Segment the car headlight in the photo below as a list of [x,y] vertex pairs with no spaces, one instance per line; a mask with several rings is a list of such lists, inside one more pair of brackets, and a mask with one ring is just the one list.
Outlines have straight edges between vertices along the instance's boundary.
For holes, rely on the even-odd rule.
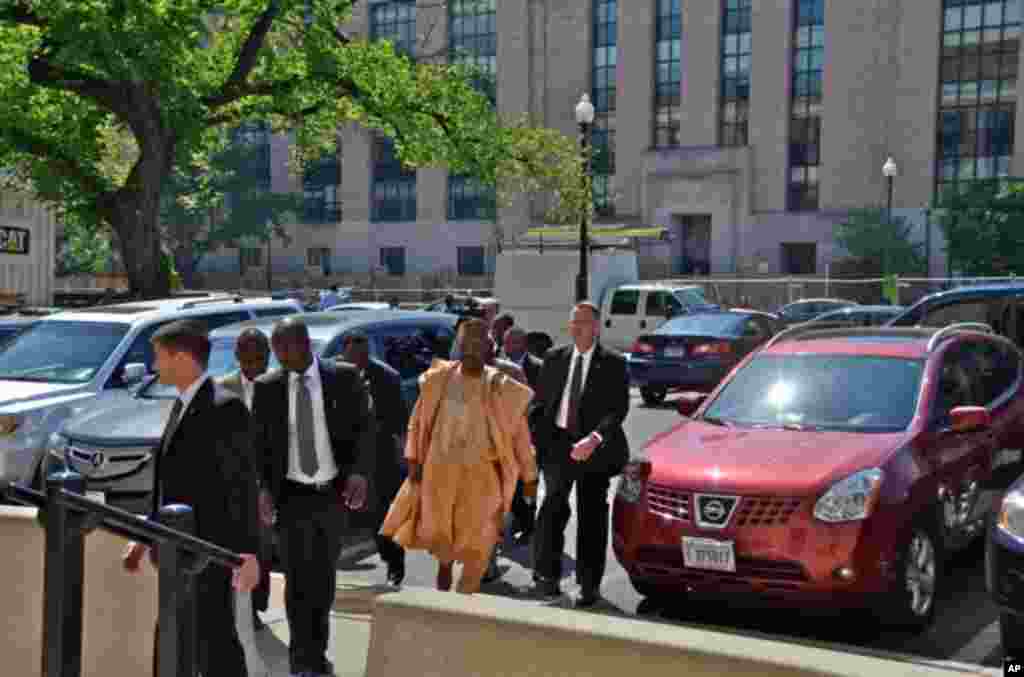
[[638,503],[643,495],[647,481],[651,474],[652,466],[649,460],[635,460],[627,464],[620,478],[617,490],[617,496],[628,503]]
[[854,473],[833,485],[816,503],[813,514],[816,519],[832,523],[862,520],[869,516],[878,499],[884,473],[876,467]]
[[1013,491],[1007,493],[1002,500],[999,511],[997,523],[998,527],[1007,533],[1017,538],[1024,539],[1024,493],[1017,491]]
[[0,436],[8,436],[14,434],[17,430],[23,426],[26,420],[26,416],[15,414],[4,414],[0,416]]
[[49,455],[62,460],[66,460],[66,453],[69,441],[69,439],[64,435],[58,432],[51,435],[47,447]]

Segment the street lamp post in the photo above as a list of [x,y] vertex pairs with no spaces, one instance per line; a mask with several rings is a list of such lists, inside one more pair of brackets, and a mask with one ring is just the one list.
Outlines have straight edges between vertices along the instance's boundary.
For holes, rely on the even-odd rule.
[[[582,179],[586,193],[585,199],[592,202],[592,192],[589,188],[590,184],[591,163],[590,156],[590,134],[595,112],[594,108],[587,93],[583,93],[575,108],[575,116],[580,129],[581,138],[580,142],[583,165]],[[579,248],[579,270],[576,282],[576,301],[580,302],[589,298],[589,237],[588,233],[589,219],[589,204],[584,203],[581,210],[580,221]]]
[[[883,166],[882,170],[887,182],[887,197],[886,220],[887,226],[891,229],[893,225],[892,212],[894,178],[897,173],[897,167],[892,157],[888,157]],[[887,275],[890,273],[889,268],[889,247],[887,242],[883,252],[883,274]]]

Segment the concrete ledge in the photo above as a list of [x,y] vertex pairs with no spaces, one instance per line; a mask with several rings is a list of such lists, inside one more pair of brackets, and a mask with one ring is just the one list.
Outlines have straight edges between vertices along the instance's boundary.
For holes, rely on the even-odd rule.
[[[82,676],[87,677],[134,677],[151,674],[153,635],[157,613],[157,577],[151,566],[145,566],[140,574],[130,575],[122,570],[120,560],[127,542],[123,538],[98,530],[86,536],[83,599],[83,645]],[[39,675],[41,670],[44,562],[44,533],[36,518],[36,508],[0,506],[0,578],[4,583],[0,588],[0,607],[5,611],[0,617],[0,674],[14,676]]]
[[400,674],[446,677],[489,676],[527,677],[580,675],[621,677],[641,671],[644,677],[718,677],[722,675],[758,677],[838,676],[847,677],[950,677],[954,675],[983,674],[768,640],[536,605],[485,595],[467,596],[421,589],[382,595],[374,601],[374,619],[367,665],[366,677],[389,677]]

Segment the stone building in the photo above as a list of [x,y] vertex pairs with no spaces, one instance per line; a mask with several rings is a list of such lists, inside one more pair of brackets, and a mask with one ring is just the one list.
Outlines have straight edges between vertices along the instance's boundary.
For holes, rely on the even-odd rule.
[[[898,166],[893,192],[895,212],[914,220],[920,240],[929,242],[932,275],[946,272],[939,228],[927,225],[927,206],[945,181],[1024,173],[1024,159],[1014,146],[1020,42],[1021,0],[1005,0],[565,0],[392,0],[357,4],[351,30],[370,37],[386,37],[418,57],[467,59],[492,70],[496,104],[503,114],[531,113],[539,123],[576,135],[574,107],[582,92],[589,92],[597,110],[593,140],[600,149],[595,166],[598,207],[604,221],[664,225],[673,236],[663,252],[677,272],[820,274],[841,254],[833,242],[832,226],[849,208],[884,205],[887,193],[881,166],[890,155]],[[490,195],[439,168],[407,172],[396,163],[387,144],[365,129],[344,128],[340,155],[314,176],[291,177],[286,169],[287,138],[267,138],[268,177],[273,190],[306,191],[306,219],[291,228],[292,245],[276,249],[274,267],[299,272],[418,274],[446,271],[471,277],[489,271],[495,223]],[[503,232],[514,235],[540,219],[537,205],[522,199],[494,215]],[[238,253],[224,252],[205,259],[202,270],[237,270]]]

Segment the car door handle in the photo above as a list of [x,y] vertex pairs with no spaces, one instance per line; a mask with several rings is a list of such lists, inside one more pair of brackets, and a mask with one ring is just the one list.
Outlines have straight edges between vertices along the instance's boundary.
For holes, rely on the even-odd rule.
[[646,328],[646,320],[641,320],[640,323],[640,328]]
[[610,328],[611,326],[611,320],[609,319],[610,320],[606,320],[605,325],[606,328]]

